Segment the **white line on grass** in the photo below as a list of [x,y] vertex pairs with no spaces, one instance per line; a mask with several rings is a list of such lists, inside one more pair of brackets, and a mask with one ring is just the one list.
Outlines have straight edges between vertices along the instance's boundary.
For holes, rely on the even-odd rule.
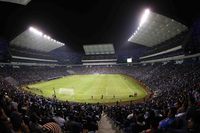
[[131,89],[130,88],[124,81],[124,79],[122,79],[124,85],[125,84],[126,85],[131,93],[135,92]]

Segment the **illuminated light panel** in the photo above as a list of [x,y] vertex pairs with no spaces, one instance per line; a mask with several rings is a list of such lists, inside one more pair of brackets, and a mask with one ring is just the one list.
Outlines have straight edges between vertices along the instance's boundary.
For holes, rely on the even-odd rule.
[[105,54],[114,54],[115,52],[113,44],[108,44],[110,43],[106,44],[97,44],[83,45],[83,49],[84,49],[86,55],[90,55]]
[[58,41],[45,34],[36,28],[31,26],[26,30],[13,39],[10,43],[11,45],[15,46],[19,46],[19,47],[31,49],[46,52],[48,52],[58,48],[64,46],[65,44]]
[[29,30],[34,33],[41,36],[43,35],[43,33],[35,28],[31,27],[30,26]]
[[31,0],[0,0],[1,1],[5,2],[9,2],[23,5],[27,5]]
[[64,45],[64,43],[60,43],[56,40],[47,35],[43,34],[42,32],[37,29],[33,27],[29,27],[29,30],[35,34],[41,36],[45,37],[44,38],[56,43],[63,45]]
[[188,28],[184,25],[172,19],[167,17],[153,12],[148,9],[146,9],[143,14],[140,20],[140,22],[137,28],[134,32],[129,38],[128,41],[131,42],[138,44],[145,45],[143,46],[151,47],[161,43],[172,38],[177,35],[183,32],[188,30]]
[[132,58],[127,58],[127,63],[132,63]]
[[138,29],[139,31],[139,27],[141,27],[147,20],[150,13],[150,10],[149,9],[145,9],[144,14],[143,14],[141,19],[140,22]]

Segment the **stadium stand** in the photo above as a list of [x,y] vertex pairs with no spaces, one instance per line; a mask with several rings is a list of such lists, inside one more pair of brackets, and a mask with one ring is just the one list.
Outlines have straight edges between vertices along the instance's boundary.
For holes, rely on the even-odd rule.
[[[79,74],[97,73],[121,73],[133,76],[150,87],[150,89],[156,94],[152,99],[142,103],[126,105],[127,106],[122,105],[108,106],[104,107],[104,110],[117,126],[125,132],[140,132],[148,129],[160,131],[164,130],[169,132],[176,130],[183,132],[188,129],[193,130],[199,130],[197,126],[199,121],[193,118],[198,116],[200,112],[194,108],[198,108],[200,96],[199,91],[200,88],[199,83],[200,71],[199,62],[187,63],[177,64],[169,63],[165,65],[159,64],[132,67],[128,66],[112,66],[107,67],[103,66],[94,66],[89,68],[81,66],[79,67],[71,67],[72,70]],[[18,111],[24,111],[23,117],[26,117],[25,125],[29,126],[31,131],[36,129],[30,124],[38,124],[37,130],[41,126],[52,119],[55,120],[59,119],[59,123],[63,130],[82,130],[87,127],[90,122],[98,120],[95,114],[90,114],[93,118],[88,118],[87,114],[80,116],[81,110],[91,110],[87,113],[92,113],[91,109],[97,109],[98,119],[102,110],[102,106],[98,105],[78,104],[65,102],[55,101],[38,96],[25,92],[10,85],[2,78],[10,74],[22,84],[33,82],[37,80],[48,80],[48,78],[68,74],[64,68],[52,68],[42,67],[44,68],[36,67],[21,67],[16,70],[12,67],[4,66],[1,72],[2,77],[1,78],[1,103],[2,111],[6,111],[6,115],[12,120],[12,113],[8,112]],[[188,120],[194,121],[192,129],[183,124]],[[73,129],[72,122],[74,121],[79,128],[77,129]],[[173,114],[167,116],[167,112],[170,112],[170,108]],[[44,71],[47,69],[52,70],[48,74]],[[170,122],[163,121],[170,117]],[[73,110],[68,110],[67,107],[73,107]],[[40,113],[35,109],[39,107]],[[10,109],[6,105],[10,104],[11,108]],[[62,118],[64,123],[60,124]],[[32,72],[30,74],[30,68]],[[21,95],[25,95],[22,98]],[[42,100],[44,102],[38,102]],[[27,113],[31,111],[31,114]],[[193,115],[195,111],[195,117]],[[36,116],[32,116],[33,113]],[[45,113],[47,110],[48,114]],[[70,121],[67,122],[68,118]],[[67,125],[64,124],[66,121]],[[5,129],[5,127],[0,129]]]
[[[69,39],[72,43],[61,43],[33,27],[28,28],[24,25],[21,32],[12,30],[18,27],[17,23],[8,31],[11,23],[15,22],[12,17],[17,15],[12,13],[12,11],[6,12],[5,23],[1,27],[2,31],[0,35],[5,36],[8,41],[0,40],[0,133],[109,133],[115,132],[124,133],[200,133],[200,42],[199,38],[200,34],[200,23],[199,19],[194,19],[191,25],[184,25],[175,20],[165,16],[152,11],[150,21],[144,26],[140,25],[131,36],[132,31],[126,31],[116,23],[111,26],[111,21],[117,21],[121,20],[126,21],[125,17],[118,19],[116,13],[120,16],[125,16],[122,11],[126,8],[130,8],[121,2],[111,8],[112,12],[100,15],[104,10],[106,11],[114,4],[112,2],[102,10],[98,10],[104,5],[99,0],[95,5],[101,3],[99,7],[94,6],[84,1],[84,2],[91,6],[80,5],[80,11],[73,10],[70,4],[65,7],[62,0],[52,2],[49,8],[47,2],[42,3],[46,6],[38,6],[39,1],[23,0],[19,0],[17,6],[12,4],[8,9],[18,9],[17,12],[24,11],[30,15],[33,11],[33,18],[35,12],[42,12],[39,19],[46,18],[52,18],[48,15],[56,16],[54,21],[47,20],[42,25],[51,25],[61,37],[52,34],[54,37],[65,42]],[[29,84],[47,81],[73,75],[86,75],[89,74],[121,74],[129,76],[148,89],[148,96],[137,101],[132,100],[123,102],[119,101],[112,103],[90,103],[67,101],[63,101],[56,98],[55,92],[55,88],[53,88],[54,93],[52,97],[46,97],[27,90]],[[116,39],[109,48],[104,44],[97,46],[101,42],[109,41]],[[89,43],[96,42],[89,46],[96,49],[85,49],[83,43]],[[25,21],[27,16],[19,16],[20,23]],[[53,11],[46,16],[45,12],[49,10]],[[133,62],[127,62],[127,58],[131,58]],[[94,11],[94,16],[90,15],[90,11]],[[60,26],[52,26],[51,23],[55,23]],[[73,31],[79,31],[73,37]],[[137,93],[128,95],[137,97]],[[98,25],[90,25],[98,21]],[[67,18],[62,21],[58,20],[60,18]],[[89,21],[83,20],[89,16]],[[66,16],[59,15],[66,12]],[[91,26],[91,33],[87,32]],[[0,0],[4,1],[14,2],[10,0]],[[102,100],[105,96],[100,94]],[[125,37],[124,32],[129,32]],[[121,30],[116,32],[115,28]],[[93,33],[99,30],[98,34]],[[8,5],[3,1],[3,5]],[[75,7],[79,8],[75,2]],[[120,39],[121,36],[126,39]],[[84,29],[85,24],[88,26]],[[79,81],[75,82],[80,85]],[[107,26],[99,26],[104,24]],[[104,127],[105,129],[98,129]],[[133,29],[129,27],[127,29]]]

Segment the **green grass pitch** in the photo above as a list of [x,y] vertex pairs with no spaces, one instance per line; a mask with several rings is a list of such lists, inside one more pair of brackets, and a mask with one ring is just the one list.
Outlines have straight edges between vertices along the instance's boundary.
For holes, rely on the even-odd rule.
[[[41,82],[29,85],[28,84],[29,89],[25,89],[39,95],[43,95],[43,96],[51,98],[54,93],[54,89],[52,88],[56,88],[55,89],[56,98],[60,100],[66,101],[66,100],[75,102],[98,103],[96,102],[103,103],[110,103],[114,102],[119,101],[123,102],[128,101],[141,99],[148,95],[147,91],[136,81],[131,77],[125,75],[117,74],[93,74],[89,75],[73,75],[53,80]],[[137,96],[134,96],[134,93],[137,93]],[[132,95],[132,97],[128,96]]]

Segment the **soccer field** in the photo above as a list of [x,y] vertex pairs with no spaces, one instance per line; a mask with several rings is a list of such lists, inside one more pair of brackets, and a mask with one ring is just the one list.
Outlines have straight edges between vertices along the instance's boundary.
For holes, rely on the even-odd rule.
[[29,89],[25,89],[32,92],[33,93],[47,97],[52,98],[52,97],[54,93],[56,94],[56,98],[60,100],[67,101],[65,100],[76,102],[97,103],[97,102],[102,103],[110,103],[118,101],[121,102],[141,99],[147,96],[148,94],[146,90],[136,81],[131,77],[125,75],[117,74],[93,74],[89,75],[73,75],[53,80],[42,82],[41,82],[34,84],[28,85]]

